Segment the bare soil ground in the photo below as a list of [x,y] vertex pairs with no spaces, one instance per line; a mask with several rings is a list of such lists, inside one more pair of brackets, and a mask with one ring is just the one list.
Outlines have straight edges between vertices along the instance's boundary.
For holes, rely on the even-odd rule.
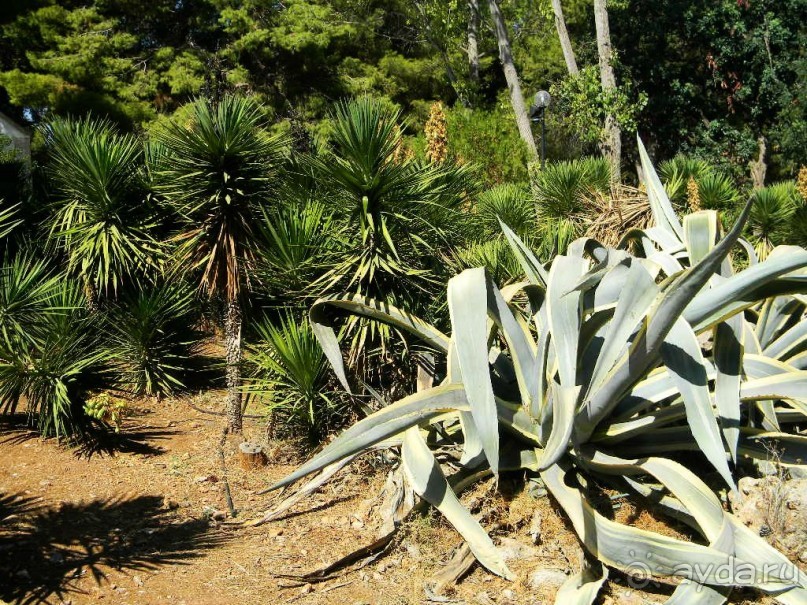
[[[265,468],[245,473],[238,465],[233,443],[226,444],[227,475],[238,516],[233,519],[227,510],[222,469],[217,451],[223,419],[192,410],[184,399],[137,402],[113,448],[66,448],[52,440],[44,441],[22,428],[21,418],[5,419],[0,429],[0,598],[10,603],[84,603],[217,605],[222,603],[397,604],[426,602],[425,584],[445,563],[462,540],[439,516],[431,513],[408,522],[389,551],[371,565],[322,583],[304,584],[275,576],[318,569],[372,540],[381,520],[373,516],[374,495],[380,492],[389,468],[372,459],[358,461],[282,519],[256,528],[238,522],[258,519],[279,497],[257,493],[295,468],[301,459],[288,444],[265,441],[265,428],[258,420],[247,421],[246,436],[265,444],[272,462]],[[581,552],[574,535],[547,497],[536,499],[523,492],[494,491],[482,485],[464,498],[487,498],[486,506],[496,512],[501,530],[495,538],[511,557],[508,563],[519,579],[515,582],[503,581],[475,567],[442,602],[551,604],[556,585],[529,586],[535,571],[568,573],[579,568]],[[625,578],[612,576],[600,603],[638,603],[663,600],[669,589],[641,596],[628,588]],[[617,516],[674,535],[681,535],[627,504]],[[223,399],[216,393],[193,398],[193,403],[209,410]],[[534,516],[540,517],[540,538],[536,544],[530,535]]]

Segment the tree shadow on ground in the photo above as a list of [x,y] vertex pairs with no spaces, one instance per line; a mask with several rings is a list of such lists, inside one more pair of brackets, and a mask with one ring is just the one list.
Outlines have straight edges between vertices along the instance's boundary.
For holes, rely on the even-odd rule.
[[78,581],[90,573],[99,584],[106,579],[105,570],[142,571],[154,570],[162,566],[188,564],[224,541],[227,535],[210,528],[206,520],[181,520],[163,506],[163,499],[159,496],[142,496],[109,500],[95,500],[83,503],[65,503],[55,508],[39,506],[33,499],[18,495],[0,494],[0,599],[20,605],[63,601],[71,593],[81,592]]

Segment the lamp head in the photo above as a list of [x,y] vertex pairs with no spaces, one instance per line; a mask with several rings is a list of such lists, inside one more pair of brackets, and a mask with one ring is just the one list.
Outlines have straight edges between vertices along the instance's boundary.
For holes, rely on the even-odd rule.
[[530,117],[533,117],[540,112],[546,109],[550,105],[551,101],[551,95],[547,91],[541,90],[536,93],[534,98],[534,102],[530,108],[529,113]]

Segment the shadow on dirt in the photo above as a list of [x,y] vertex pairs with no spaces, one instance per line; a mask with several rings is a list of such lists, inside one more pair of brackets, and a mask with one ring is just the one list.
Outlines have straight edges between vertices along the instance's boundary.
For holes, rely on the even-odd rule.
[[[164,453],[164,449],[154,442],[171,438],[177,431],[170,427],[154,427],[146,425],[132,426],[125,425],[118,433],[106,427],[101,427],[90,425],[84,429],[81,435],[70,441],[64,441],[65,445],[71,447],[77,457],[90,458],[95,455],[113,455],[117,453],[125,453],[155,456]],[[31,428],[28,417],[24,412],[14,414],[0,415],[0,444],[16,445],[40,438],[40,434]]]
[[78,581],[89,573],[99,583],[105,580],[104,567],[133,573],[154,570],[162,566],[188,564],[225,540],[227,536],[211,528],[206,520],[176,520],[174,513],[163,507],[163,499],[158,496],[142,496],[109,500],[95,500],[83,503],[64,503],[54,508],[43,507],[27,496],[0,493],[0,600],[22,605],[63,601],[71,593],[79,592]]

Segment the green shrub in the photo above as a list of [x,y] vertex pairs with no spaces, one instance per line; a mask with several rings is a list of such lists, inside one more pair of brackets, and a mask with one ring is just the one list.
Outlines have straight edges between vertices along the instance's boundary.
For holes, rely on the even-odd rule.
[[522,237],[528,237],[534,234],[536,226],[535,208],[527,190],[523,187],[511,184],[503,184],[491,188],[478,195],[473,211],[467,219],[472,227],[469,237],[484,240],[501,236],[500,220],[507,225]]
[[776,184],[754,191],[752,195],[753,204],[747,230],[759,258],[764,259],[772,248],[778,245],[787,243],[797,227],[793,222],[794,215],[801,204],[799,196],[794,182],[790,181]]
[[349,412],[349,408],[342,395],[337,389],[328,370],[327,360],[308,322],[286,312],[276,319],[263,317],[252,326],[255,336],[247,347],[247,362],[249,378],[247,392],[256,395],[268,413],[288,431],[293,433],[304,432],[313,443],[324,438],[329,431],[341,425]]
[[[679,220],[640,144],[655,228],[632,231],[626,242],[635,239],[644,244],[642,257],[581,238],[545,268],[511,230],[504,231],[527,276],[527,285],[499,289],[483,269],[470,269],[449,280],[447,296],[452,331],[449,335],[383,302],[354,297],[317,302],[311,313],[319,338],[344,386],[348,386],[329,307],[337,307],[393,324],[447,357],[447,369],[438,386],[406,397],[358,422],[275,487],[283,486],[380,443],[402,442],[402,467],[408,483],[417,494],[438,508],[464,537],[480,564],[506,579],[515,577],[476,517],[458,502],[452,486],[469,485],[483,476],[511,471],[542,481],[565,513],[593,561],[562,585],[555,602],[592,602],[612,567],[628,575],[645,566],[654,575],[689,579],[675,586],[673,600],[689,603],[704,598],[718,602],[739,577],[718,572],[729,564],[751,571],[746,583],[787,603],[807,600],[807,576],[783,555],[726,511],[715,491],[736,490],[737,468],[752,460],[767,461],[775,444],[782,464],[804,467],[804,438],[786,424],[807,417],[806,338],[802,320],[806,288],[807,250],[790,246],[774,250],[766,260],[736,274],[725,261],[738,240],[749,209],[723,239],[717,213],[703,210]],[[615,521],[593,504],[597,486],[615,482],[624,490],[657,505],[658,510],[690,524],[700,538],[690,542]],[[447,478],[433,451],[451,452],[455,474]]]
[[671,159],[660,163],[658,173],[663,183],[667,194],[671,202],[677,206],[681,206],[687,202],[687,185],[690,178],[698,182],[703,178],[713,173],[712,167],[703,160],[682,154],[678,154]]
[[701,209],[719,210],[731,213],[736,210],[736,206],[740,199],[740,195],[732,180],[726,175],[719,173],[710,172],[697,179],[697,186],[700,205]]
[[583,158],[585,159],[550,163],[543,169],[535,173],[532,182],[537,214],[537,236],[540,243],[539,253],[546,259],[554,253],[563,253],[570,242],[584,234],[586,219],[586,197],[596,191],[603,192],[610,190],[610,171],[607,161],[602,158]]
[[14,413],[21,402],[25,401],[31,424],[44,436],[66,437],[84,430],[91,419],[84,413],[84,405],[91,392],[102,384],[106,354],[98,348],[98,316],[87,314],[82,293],[72,282],[50,272],[43,263],[22,255],[0,269],[0,402],[5,413]]
[[138,395],[162,396],[184,388],[184,380],[193,346],[198,336],[195,331],[196,311],[193,291],[186,285],[163,284],[156,286],[147,284],[129,290],[109,309],[105,324],[106,344],[111,361],[112,377],[120,389]]

